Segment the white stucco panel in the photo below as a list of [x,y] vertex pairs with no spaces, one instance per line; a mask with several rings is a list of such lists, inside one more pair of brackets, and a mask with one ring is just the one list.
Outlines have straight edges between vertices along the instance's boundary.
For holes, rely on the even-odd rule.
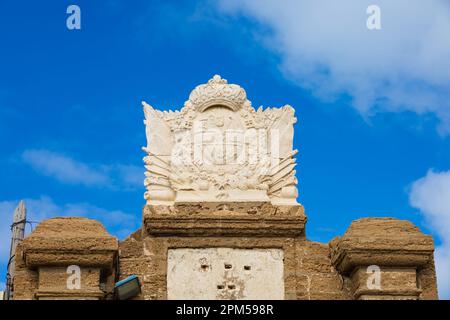
[[249,249],[215,248],[194,249],[188,248],[180,248],[168,250],[168,257],[167,288],[168,299],[279,299],[284,299],[284,257],[282,249]]

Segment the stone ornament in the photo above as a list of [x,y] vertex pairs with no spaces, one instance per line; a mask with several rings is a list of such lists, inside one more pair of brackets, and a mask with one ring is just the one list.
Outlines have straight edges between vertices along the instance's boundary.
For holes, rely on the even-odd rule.
[[146,170],[145,186],[147,190],[144,196],[148,204],[163,204],[168,205],[187,202],[269,202],[280,205],[296,205],[297,194],[295,171],[297,150],[293,150],[293,126],[296,121],[293,108],[288,105],[280,108],[254,109],[247,97],[245,90],[236,84],[230,84],[216,74],[212,79],[194,89],[180,111],[158,111],[143,101],[147,141],[147,146],[142,149],[148,154],[144,159]]

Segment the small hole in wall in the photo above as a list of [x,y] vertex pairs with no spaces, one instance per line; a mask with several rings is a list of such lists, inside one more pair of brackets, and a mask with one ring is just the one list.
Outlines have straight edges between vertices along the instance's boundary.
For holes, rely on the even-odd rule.
[[244,270],[248,270],[247,271],[251,270],[251,266],[244,266]]
[[225,269],[231,269],[232,267],[232,265],[230,264],[225,264],[224,268],[225,266]]
[[223,285],[217,285],[217,289],[222,290],[223,290],[225,286]]
[[228,285],[228,289],[232,290],[236,288],[235,285]]
[[209,269],[209,265],[203,264],[202,263],[201,268],[204,272],[205,271]]

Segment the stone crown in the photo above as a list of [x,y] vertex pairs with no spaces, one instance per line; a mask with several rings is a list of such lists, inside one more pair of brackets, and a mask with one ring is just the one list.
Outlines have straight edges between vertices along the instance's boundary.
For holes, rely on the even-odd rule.
[[223,105],[230,108],[234,111],[239,110],[247,99],[246,93],[244,89],[238,85],[234,84],[228,84],[227,80],[220,77],[220,75],[214,75],[207,83],[198,86],[190,93],[189,100],[185,103],[191,104],[195,110],[201,112],[214,105]]

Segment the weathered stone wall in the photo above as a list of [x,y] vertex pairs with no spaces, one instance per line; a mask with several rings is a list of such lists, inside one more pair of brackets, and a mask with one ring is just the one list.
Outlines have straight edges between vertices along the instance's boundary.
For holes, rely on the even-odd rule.
[[[288,275],[296,271],[295,248],[295,240],[287,238],[249,238],[227,237],[210,237],[206,238],[194,237],[157,237],[149,236],[144,239],[143,243],[148,259],[150,273],[144,274],[143,281],[143,290],[145,298],[167,299],[167,273],[168,267],[167,263],[168,259],[168,250],[178,248],[240,248],[244,249],[251,248],[279,248],[283,250],[285,258],[284,265],[285,275]],[[296,282],[294,278],[285,278],[285,292],[290,294],[295,293]]]
[[32,300],[36,299],[35,293],[38,289],[39,281],[39,275],[37,270],[35,269],[28,268],[25,262],[23,252],[23,247],[22,243],[17,246],[15,257],[15,264],[14,287],[14,293],[13,300]]
[[[16,273],[14,281],[14,299],[111,299],[114,282],[134,274],[138,276],[142,285],[142,293],[133,299],[167,299],[168,253],[175,248],[186,249],[225,248],[249,250],[254,249],[262,250],[277,249],[283,252],[284,299],[328,299],[437,299],[436,278],[433,257],[433,243],[431,237],[424,235],[409,222],[392,219],[362,219],[354,222],[343,236],[327,244],[311,242],[302,235],[291,237],[255,236],[251,235],[243,237],[210,235],[204,237],[180,235],[152,235],[147,228],[140,229],[119,244],[119,249],[115,248],[113,238],[101,233],[97,222],[90,220],[51,219],[41,224],[32,235],[19,245],[16,254]],[[65,285],[67,277],[66,268],[70,264],[81,265],[82,281],[81,291],[66,290]],[[366,285],[369,275],[366,268],[371,265],[379,266],[381,273],[381,289],[369,290]],[[83,234],[87,224],[97,225],[90,232]],[[114,252],[119,253],[118,266],[114,267]],[[65,228],[73,230],[66,233],[59,231]],[[200,260],[197,267],[201,267]],[[193,285],[188,283],[180,285]]]
[[247,249],[251,248],[258,249],[277,248],[283,250],[284,258],[284,267],[283,271],[284,279],[284,299],[351,299],[350,294],[343,284],[343,279],[334,268],[331,262],[328,244],[315,243],[307,240],[303,237],[292,238],[288,237],[277,238],[273,237],[193,237],[167,236],[151,236],[144,230],[136,233],[120,243],[120,278],[123,279],[132,274],[137,274],[142,281],[142,294],[135,299],[167,299],[167,287],[168,255],[169,249],[182,248],[224,248]]
[[192,237],[155,237],[147,236],[143,241],[130,238],[121,243],[120,275],[122,279],[132,274],[137,274],[142,282],[142,295],[136,299],[167,299],[167,272],[168,268],[167,255],[169,249],[180,248],[225,248],[245,249],[252,248],[256,249],[279,248],[284,252],[284,299],[351,299],[350,295],[344,286],[342,278],[334,268],[331,263],[328,245],[311,242],[301,238],[265,238],[213,237],[204,238]]
[[[294,237],[232,237],[154,236],[143,230],[121,243],[121,278],[137,272],[143,284],[143,293],[136,299],[167,299],[167,253],[173,248],[281,248],[284,254],[284,265],[285,299],[433,299],[438,299],[433,258],[433,243],[431,237],[423,234],[409,222],[392,219],[373,219],[356,220],[342,238],[337,238],[328,244],[312,242],[302,236]],[[380,266],[381,289],[377,291],[366,290],[368,275],[367,268],[370,264]]]

